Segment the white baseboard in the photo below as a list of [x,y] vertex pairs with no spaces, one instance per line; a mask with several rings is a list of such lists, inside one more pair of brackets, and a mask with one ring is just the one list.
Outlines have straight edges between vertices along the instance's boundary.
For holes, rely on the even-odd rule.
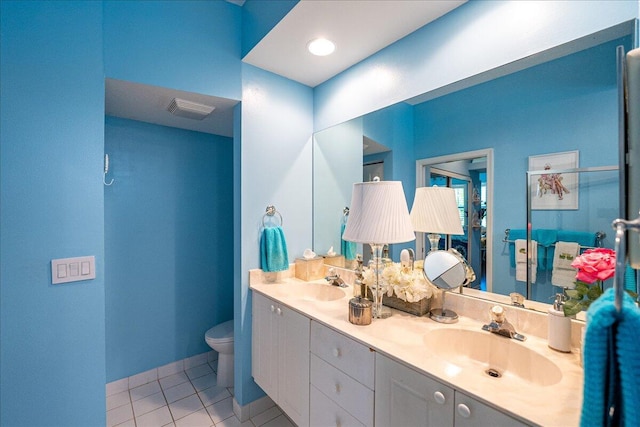
[[143,372],[127,377],[106,384],[106,395],[109,396],[125,390],[131,389],[182,371],[187,370],[193,367],[217,360],[217,353],[213,350],[180,360]]

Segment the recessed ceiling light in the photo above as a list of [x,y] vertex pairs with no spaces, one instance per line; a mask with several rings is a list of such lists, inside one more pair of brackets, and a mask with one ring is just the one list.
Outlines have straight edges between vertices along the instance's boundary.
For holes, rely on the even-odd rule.
[[327,39],[322,38],[318,38],[309,42],[307,45],[309,52],[317,56],[325,56],[330,54],[334,52],[335,48],[335,44],[331,41]]

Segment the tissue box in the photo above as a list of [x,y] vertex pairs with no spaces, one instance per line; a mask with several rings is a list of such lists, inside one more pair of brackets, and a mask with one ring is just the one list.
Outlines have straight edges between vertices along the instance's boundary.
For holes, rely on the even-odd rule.
[[343,268],[345,267],[345,257],[342,255],[337,255],[335,256],[325,256],[324,260],[324,264],[332,266]]
[[295,277],[301,280],[308,281],[316,280],[324,278],[324,257],[316,257],[311,259],[299,258],[295,258]]

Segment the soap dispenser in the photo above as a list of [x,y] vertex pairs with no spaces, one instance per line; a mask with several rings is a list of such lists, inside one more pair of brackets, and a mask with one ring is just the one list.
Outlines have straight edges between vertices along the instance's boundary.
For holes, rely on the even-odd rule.
[[565,297],[563,293],[557,293],[553,305],[549,310],[548,323],[548,346],[553,349],[558,351],[567,353],[571,352],[571,318],[565,316],[563,308]]

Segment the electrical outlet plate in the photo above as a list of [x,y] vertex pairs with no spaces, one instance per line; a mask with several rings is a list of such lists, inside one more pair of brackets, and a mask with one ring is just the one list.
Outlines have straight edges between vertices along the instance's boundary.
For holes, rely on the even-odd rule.
[[84,257],[79,257],[59,259],[55,259],[51,261],[52,280],[52,284],[57,284],[94,279],[96,278],[95,269],[95,256],[86,256]]

